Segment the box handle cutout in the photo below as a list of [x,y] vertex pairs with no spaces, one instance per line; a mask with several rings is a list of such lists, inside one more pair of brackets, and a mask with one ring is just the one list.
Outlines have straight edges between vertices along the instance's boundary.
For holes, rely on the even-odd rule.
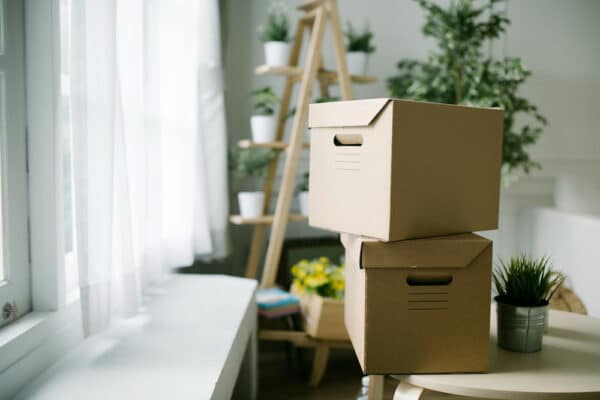
[[363,136],[360,134],[335,134],[333,140],[334,146],[362,146],[363,140]]
[[448,274],[442,274],[438,275],[409,275],[406,279],[407,284],[410,286],[446,286],[450,284],[453,280],[452,275]]

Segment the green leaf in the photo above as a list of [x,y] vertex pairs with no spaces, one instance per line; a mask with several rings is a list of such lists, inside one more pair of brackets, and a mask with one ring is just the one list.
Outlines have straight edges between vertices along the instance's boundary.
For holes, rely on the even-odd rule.
[[252,100],[255,115],[273,115],[275,111],[274,107],[275,108],[280,101],[280,99],[273,91],[268,85],[267,87],[260,88],[252,91],[250,95]]
[[259,27],[260,38],[263,42],[276,41],[288,42],[290,40],[289,35],[289,18],[287,12],[288,12],[286,4],[282,1],[272,1],[269,8],[265,25]]
[[344,34],[347,40],[346,49],[349,52],[360,52],[371,53],[375,51],[375,47],[370,43],[373,38],[373,34],[369,27],[368,23],[366,23],[362,32],[358,32],[354,27],[350,21],[347,21],[347,28]]
[[524,254],[512,257],[508,263],[501,260],[499,265],[493,273],[493,283],[497,293],[496,300],[508,304],[517,306],[534,307],[548,304],[549,300],[556,289],[564,280],[564,276],[551,268],[549,259],[545,257],[534,259]]
[[230,171],[234,176],[239,178],[254,177],[264,177],[267,168],[276,155],[274,151],[266,149],[250,148],[241,148],[233,147],[229,150],[228,157],[228,166]]

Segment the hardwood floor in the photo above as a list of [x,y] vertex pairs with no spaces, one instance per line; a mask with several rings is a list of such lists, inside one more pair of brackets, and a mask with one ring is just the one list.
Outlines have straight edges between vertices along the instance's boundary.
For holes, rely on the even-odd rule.
[[[308,385],[308,379],[312,358],[312,350],[308,349],[302,351],[301,355],[293,354],[290,361],[286,360],[286,353],[285,344],[275,343],[259,343],[259,387],[258,400],[281,400],[285,399],[294,400],[304,399],[311,400],[355,400],[358,396],[361,384],[362,372],[352,350],[332,350],[328,366],[324,377],[319,387],[313,388]],[[394,388],[393,382],[387,382],[385,399],[391,399]]]

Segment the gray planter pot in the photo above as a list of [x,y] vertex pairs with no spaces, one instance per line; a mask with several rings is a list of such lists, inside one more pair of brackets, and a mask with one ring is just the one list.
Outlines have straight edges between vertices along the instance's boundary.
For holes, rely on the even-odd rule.
[[541,350],[546,316],[547,305],[535,307],[522,307],[510,305],[497,301],[497,329],[498,345],[507,350],[526,353],[536,352]]

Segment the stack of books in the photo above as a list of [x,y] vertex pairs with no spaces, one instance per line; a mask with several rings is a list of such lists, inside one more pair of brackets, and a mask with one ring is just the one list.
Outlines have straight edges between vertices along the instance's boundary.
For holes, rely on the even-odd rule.
[[267,289],[261,289],[257,291],[256,299],[258,307],[258,311],[260,315],[269,318],[279,317],[298,313],[300,310],[300,303],[298,298],[290,293],[278,288],[269,288]]

